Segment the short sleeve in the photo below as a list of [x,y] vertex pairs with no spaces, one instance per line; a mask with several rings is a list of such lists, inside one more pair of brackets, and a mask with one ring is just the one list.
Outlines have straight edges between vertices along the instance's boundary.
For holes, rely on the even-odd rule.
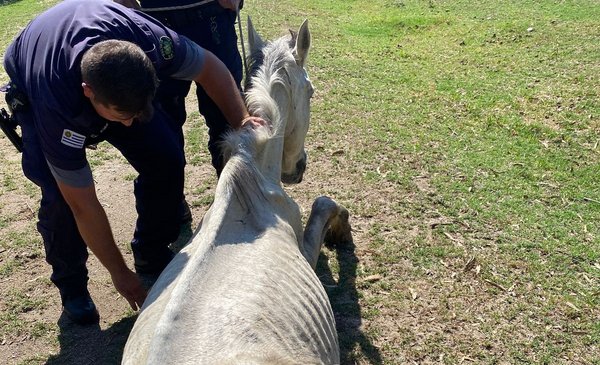
[[193,80],[201,71],[204,65],[206,54],[206,50],[184,36],[180,36],[180,38],[185,45],[186,51],[185,57],[179,69],[170,76],[173,78],[183,80]]
[[91,169],[88,163],[83,168],[75,170],[65,170],[54,166],[48,161],[48,165],[52,174],[57,181],[69,186],[80,188],[88,187],[93,185],[93,178]]

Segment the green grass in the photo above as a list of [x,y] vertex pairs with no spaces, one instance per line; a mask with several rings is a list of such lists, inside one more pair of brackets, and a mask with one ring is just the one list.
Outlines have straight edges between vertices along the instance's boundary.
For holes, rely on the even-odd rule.
[[206,149],[208,128],[204,125],[204,121],[198,112],[193,112],[188,114],[188,119],[186,122],[186,147],[185,145],[187,163],[196,166],[198,166],[210,163],[210,157],[208,154],[204,153]]
[[47,336],[50,330],[47,324],[40,322],[29,322],[21,318],[20,315],[31,311],[40,310],[44,308],[46,304],[46,300],[33,297],[26,293],[15,289],[11,291],[3,298],[2,309],[0,316],[0,336],[4,338],[11,337],[25,333],[33,338],[37,338]]
[[11,259],[7,260],[3,260],[3,261],[0,265],[0,278],[6,278],[10,276],[15,270],[19,265],[19,260]]
[[[35,16],[53,4],[58,2],[55,0],[46,0],[42,1],[32,0],[2,0],[0,3],[0,24],[3,24],[0,30],[0,49],[2,49],[2,55],[4,55],[4,50],[8,45],[16,36],[23,26]],[[8,82],[8,76],[3,72],[0,75],[0,83]],[[3,65],[0,69],[3,69]]]
[[[375,259],[382,272],[403,257],[428,270],[440,270],[440,260],[452,264],[474,254],[484,263],[481,277],[506,288],[527,283],[539,287],[540,299],[523,292],[529,311],[555,310],[567,301],[582,310],[576,322],[587,329],[586,341],[598,344],[599,337],[593,319],[598,310],[598,285],[600,274],[596,267],[600,253],[600,227],[598,141],[600,106],[598,97],[600,6],[594,2],[455,2],[432,1],[336,2],[310,2],[312,12],[328,21],[321,23],[309,14],[315,41],[310,70],[317,89],[310,140],[332,145],[331,150],[342,149],[347,171],[360,178],[363,189],[375,189],[385,183],[392,183],[397,195],[387,200],[386,209],[408,218],[415,224],[435,214],[453,223],[433,229],[431,237],[422,232],[407,243],[391,239],[382,228],[393,231],[407,229],[406,223],[390,227],[390,221],[372,227],[369,247],[381,252]],[[563,341],[577,343],[577,336],[566,334],[562,340],[541,336],[534,352],[516,350],[524,344],[511,343],[508,332],[501,341],[514,348],[515,360],[546,362],[569,348]],[[376,208],[349,198],[344,202],[355,215],[372,216]],[[566,326],[573,321],[567,306],[563,314],[551,313],[552,318]],[[414,182],[416,178],[427,180],[431,191],[423,193]],[[459,247],[445,236],[445,232],[465,238]],[[496,354],[482,354],[481,361],[494,361]],[[366,307],[392,304],[382,299],[379,303],[368,303]],[[403,196],[416,196],[412,202],[401,201]],[[502,290],[491,286],[491,293],[498,296]],[[432,342],[428,351],[440,352]],[[344,135],[352,139],[351,146],[344,142]],[[599,361],[597,356],[589,354],[589,361]],[[580,278],[585,274],[594,285]]]

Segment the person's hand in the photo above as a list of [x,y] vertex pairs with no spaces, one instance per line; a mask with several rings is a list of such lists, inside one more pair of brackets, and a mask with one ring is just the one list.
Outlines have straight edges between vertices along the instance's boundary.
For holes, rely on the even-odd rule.
[[147,293],[142,284],[138,276],[132,271],[127,268],[122,272],[111,276],[114,285],[117,290],[128,302],[133,310],[137,310],[140,309],[147,295]]
[[253,116],[248,116],[243,119],[241,123],[241,128],[249,127],[250,128],[255,129],[261,126],[268,126],[268,122],[263,119],[259,117]]
[[113,0],[113,1],[126,7],[131,8],[138,10],[142,9],[141,8],[139,4],[136,0]]
[[240,4],[240,0],[218,0],[218,3],[224,8],[229,9],[235,11],[237,11]]

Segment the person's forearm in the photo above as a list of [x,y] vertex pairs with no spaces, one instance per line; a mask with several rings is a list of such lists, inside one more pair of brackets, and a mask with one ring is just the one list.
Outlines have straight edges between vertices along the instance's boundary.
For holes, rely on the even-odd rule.
[[81,235],[86,244],[102,264],[109,272],[112,276],[120,274],[128,269],[123,257],[114,240],[108,219],[104,210],[99,203],[96,207],[90,207],[90,209],[75,216],[76,221]]
[[122,273],[127,267],[123,258],[114,240],[108,219],[104,210],[96,197],[94,186],[86,188],[74,188],[58,183],[65,199],[70,206],[77,224],[78,228],[83,239],[86,244],[112,276]]
[[236,11],[238,10],[240,4],[240,0],[218,0],[218,3],[224,8]]
[[97,198],[94,185],[80,189],[57,182],[63,196],[71,208],[81,235],[87,246],[92,251],[102,264],[109,272],[116,289],[129,303],[134,310],[141,308],[146,296],[146,292],[137,276],[127,266],[116,244],[105,212]]
[[207,51],[205,63],[203,70],[194,81],[199,82],[209,96],[217,105],[222,112],[232,128],[237,129],[241,127],[243,119],[249,116],[246,106],[232,76],[229,71],[223,63],[211,53]]

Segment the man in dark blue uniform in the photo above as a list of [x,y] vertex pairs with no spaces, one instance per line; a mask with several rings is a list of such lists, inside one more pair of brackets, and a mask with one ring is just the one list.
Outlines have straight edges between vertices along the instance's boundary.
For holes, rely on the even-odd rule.
[[179,231],[180,209],[183,196],[184,160],[180,131],[155,97],[158,82],[171,79],[192,80],[200,84],[219,108],[232,128],[265,124],[262,119],[249,116],[234,80],[224,64],[211,53],[144,14],[109,1],[66,0],[49,9],[30,22],[8,48],[5,55],[5,68],[11,80],[11,87],[21,101],[13,111],[21,127],[24,143],[22,165],[25,176],[41,188],[42,196],[38,217],[38,229],[44,240],[47,260],[53,267],[51,279],[60,292],[65,312],[78,324],[98,322],[98,313],[87,289],[87,246],[109,271],[115,287],[135,310],[143,304],[146,292],[136,274],[127,267],[113,237],[107,217],[96,195],[91,169],[86,159],[85,146],[104,140],[116,147],[138,172],[134,187],[138,217],[132,245],[136,273],[157,276],[173,257],[167,245],[176,239]]
[[[138,0],[115,0],[115,2],[134,8],[142,10],[178,33],[185,36],[202,47],[214,54],[225,64],[233,76],[237,86],[241,85],[243,73],[241,56],[238,50],[235,26],[237,12],[243,5],[243,1],[237,0]],[[225,117],[218,107],[201,85],[197,85],[196,92],[199,110],[205,119],[209,134],[208,148],[211,154],[213,166],[219,176],[223,168],[223,161],[219,143],[230,128]],[[163,108],[179,125],[183,125],[186,119],[185,99],[190,89],[191,81],[170,79],[160,83],[157,97],[161,102]]]

